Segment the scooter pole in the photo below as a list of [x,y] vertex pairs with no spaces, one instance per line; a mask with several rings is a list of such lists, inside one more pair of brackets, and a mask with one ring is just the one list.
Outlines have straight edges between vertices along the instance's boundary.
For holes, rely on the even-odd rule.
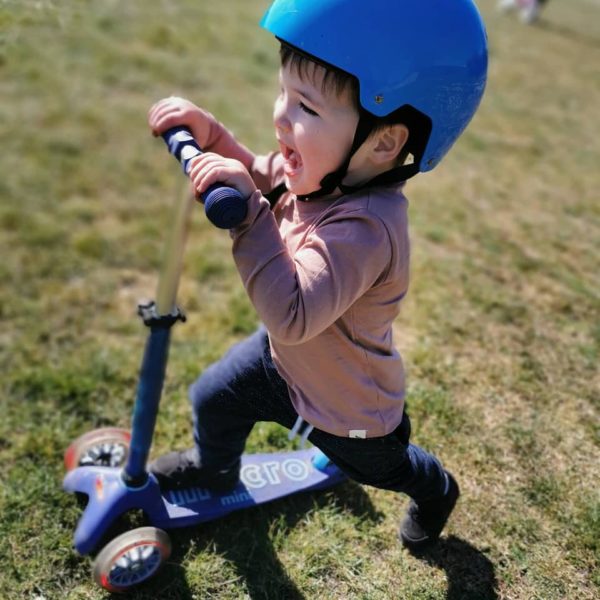
[[146,464],[152,440],[165,374],[170,334],[170,325],[160,328],[150,325],[151,329],[150,334],[147,340],[142,364],[132,420],[132,436],[128,459],[122,473],[122,478],[128,487],[142,487],[147,480]]
[[[170,329],[176,321],[186,319],[175,304],[191,212],[195,199],[186,186],[186,192],[178,203],[170,238],[167,244],[163,265],[159,278],[156,301],[139,307],[139,313],[150,330],[143,358],[132,420],[132,431],[128,460],[122,472],[122,480],[130,487],[142,487],[147,479],[146,463],[151,445],[166,368],[170,337]],[[215,183],[202,196],[207,217],[219,228],[231,228],[240,223],[246,215],[247,205],[239,192],[232,188]],[[167,131],[162,136],[171,152],[179,161],[187,175],[190,160],[202,152],[187,128],[177,127]]]
[[191,211],[196,201],[187,186],[185,192],[177,203],[171,233],[166,246],[157,289],[157,301],[144,305],[140,305],[138,311],[145,324],[150,330],[146,343],[141,369],[132,419],[132,433],[128,459],[122,473],[123,480],[129,487],[140,487],[147,481],[146,463],[151,445],[167,364],[171,328],[176,321],[186,319],[176,305],[176,298],[183,261],[183,254],[189,226]]

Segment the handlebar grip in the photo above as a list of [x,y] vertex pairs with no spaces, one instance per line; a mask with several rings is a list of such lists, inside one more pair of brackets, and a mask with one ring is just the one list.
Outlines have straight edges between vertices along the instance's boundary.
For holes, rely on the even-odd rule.
[[[201,194],[207,218],[216,226],[223,229],[229,229],[237,226],[243,221],[247,213],[247,203],[237,189],[216,183]],[[187,176],[191,159],[202,154],[202,150],[193,138],[189,129],[185,127],[174,127],[163,133],[162,137],[167,145],[170,153],[181,163],[184,172]]]

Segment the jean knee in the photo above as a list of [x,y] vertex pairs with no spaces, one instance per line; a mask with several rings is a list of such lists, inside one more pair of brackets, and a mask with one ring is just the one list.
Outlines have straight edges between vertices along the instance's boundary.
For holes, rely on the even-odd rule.
[[214,366],[210,366],[204,371],[188,389],[188,395],[194,414],[199,415],[205,412],[211,412],[223,397],[224,384],[216,381],[211,372]]

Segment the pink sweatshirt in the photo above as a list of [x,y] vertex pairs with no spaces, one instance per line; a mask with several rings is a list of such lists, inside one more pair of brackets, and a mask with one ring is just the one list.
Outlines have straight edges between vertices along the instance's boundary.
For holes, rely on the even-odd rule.
[[[273,211],[259,190],[248,199],[248,213],[244,223],[231,231],[234,259],[246,290],[268,332],[272,353],[277,369],[288,385],[292,402],[298,414],[315,427],[338,436],[351,437],[377,437],[392,432],[402,420],[405,386],[402,360],[393,343],[392,326],[408,286],[409,272],[409,249],[407,203],[400,183],[382,187],[366,189],[332,200],[299,201],[290,191],[283,194]],[[283,160],[279,152],[256,158],[216,121],[207,148],[242,161],[248,168],[259,189],[267,193],[283,180]]]

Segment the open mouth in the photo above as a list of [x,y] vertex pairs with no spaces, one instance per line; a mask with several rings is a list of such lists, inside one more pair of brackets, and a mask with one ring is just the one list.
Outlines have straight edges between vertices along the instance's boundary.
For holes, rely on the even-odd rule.
[[295,175],[302,166],[302,160],[298,152],[292,148],[283,143],[284,142],[279,141],[280,150],[285,160],[284,165],[284,171],[286,175],[291,176]]

